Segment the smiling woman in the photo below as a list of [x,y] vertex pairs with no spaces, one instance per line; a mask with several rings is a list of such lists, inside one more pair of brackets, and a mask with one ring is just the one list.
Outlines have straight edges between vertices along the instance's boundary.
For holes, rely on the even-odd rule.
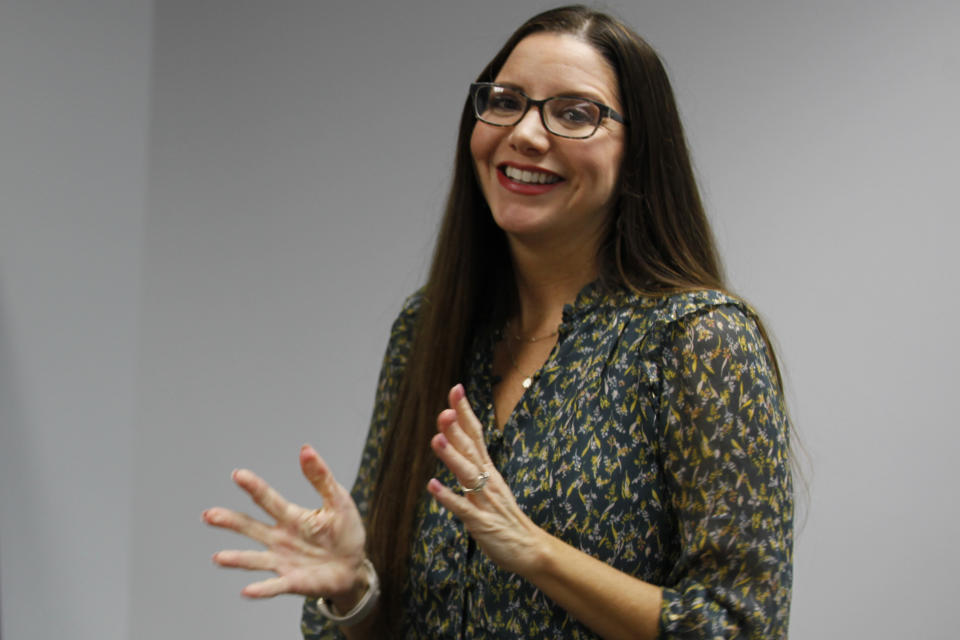
[[[595,258],[605,233],[624,147],[624,125],[601,115],[620,105],[616,78],[610,64],[591,45],[572,35],[540,32],[524,39],[515,47],[496,77],[497,85],[481,85],[474,92],[479,123],[473,129],[470,146],[481,189],[495,221],[511,243],[519,241],[538,252],[546,250],[582,254],[581,264],[595,273]],[[505,87],[490,96],[502,103],[505,93],[520,99],[519,106],[508,105],[516,114],[507,120],[504,107],[493,117],[481,112],[483,87]],[[544,96],[544,101],[537,105],[528,95]],[[579,123],[575,130],[563,123],[572,121]],[[576,140],[560,136],[558,129],[566,136],[577,134]]]
[[427,283],[406,302],[393,328],[379,383],[372,423],[352,495],[336,482],[315,449],[304,446],[299,457],[304,474],[324,499],[322,510],[292,505],[250,471],[235,472],[234,479],[277,522],[271,526],[225,508],[205,511],[206,522],[240,532],[268,547],[266,551],[223,551],[214,560],[224,566],[274,571],[277,576],[244,589],[253,598],[291,592],[306,595],[302,627],[305,638],[597,638],[774,638],[786,635],[792,576],[792,484],[789,463],[789,427],[776,360],[755,313],[744,302],[726,292],[667,77],[656,54],[633,31],[606,15],[577,5],[544,12],[521,26],[471,85],[462,113],[453,183]]

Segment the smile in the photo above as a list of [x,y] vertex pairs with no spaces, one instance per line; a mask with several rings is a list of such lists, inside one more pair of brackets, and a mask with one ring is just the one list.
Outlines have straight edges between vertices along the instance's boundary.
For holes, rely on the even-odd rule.
[[529,184],[553,184],[560,181],[560,177],[554,174],[545,172],[538,171],[522,170],[508,165],[502,166],[502,172],[509,178],[514,181]]

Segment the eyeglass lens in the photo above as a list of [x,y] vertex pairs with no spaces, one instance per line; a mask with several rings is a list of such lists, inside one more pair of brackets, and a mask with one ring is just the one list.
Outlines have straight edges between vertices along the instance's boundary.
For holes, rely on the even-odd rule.
[[[554,97],[546,100],[541,106],[541,118],[547,129],[555,134],[568,137],[589,137],[597,128],[602,116],[600,107],[587,100],[570,97]],[[475,98],[476,113],[479,119],[490,124],[502,126],[511,126],[517,124],[527,111],[528,99],[524,94],[508,87],[486,85],[477,87]]]

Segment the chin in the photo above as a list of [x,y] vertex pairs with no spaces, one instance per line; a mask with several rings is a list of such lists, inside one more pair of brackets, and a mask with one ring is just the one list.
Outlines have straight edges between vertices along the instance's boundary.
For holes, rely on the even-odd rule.
[[545,231],[550,226],[548,221],[542,213],[538,213],[526,211],[512,211],[499,214],[494,213],[493,218],[498,227],[506,233],[517,235],[522,235],[538,233]]

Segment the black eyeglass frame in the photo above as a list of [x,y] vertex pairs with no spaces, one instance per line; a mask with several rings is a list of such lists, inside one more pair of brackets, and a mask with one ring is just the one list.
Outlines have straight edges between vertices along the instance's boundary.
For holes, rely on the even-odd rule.
[[[491,126],[506,127],[515,126],[524,118],[532,106],[537,107],[542,125],[546,131],[559,137],[571,139],[587,139],[593,136],[599,128],[605,118],[609,118],[626,126],[627,122],[625,118],[611,107],[595,100],[579,96],[569,95],[552,96],[548,98],[538,100],[530,97],[521,90],[511,86],[490,82],[476,82],[470,84],[471,101],[475,117],[480,121]],[[594,128],[589,134],[582,136],[574,136],[557,133],[547,124],[543,105],[555,99],[575,99],[591,103],[599,108],[600,116]],[[526,101],[525,107],[515,121],[510,124],[495,123],[484,119],[480,114],[479,106],[477,100],[478,92],[484,88],[502,88],[516,93],[523,97]]]

